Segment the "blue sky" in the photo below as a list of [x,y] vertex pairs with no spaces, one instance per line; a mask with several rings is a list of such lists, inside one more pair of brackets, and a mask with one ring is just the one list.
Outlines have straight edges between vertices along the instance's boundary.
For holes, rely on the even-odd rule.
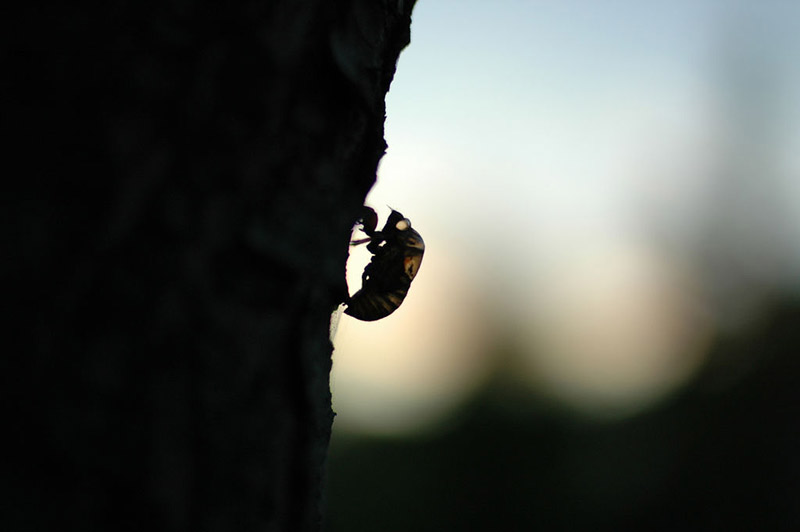
[[[683,383],[701,362],[710,339],[728,318],[707,278],[707,241],[732,273],[734,285],[743,287],[735,296],[757,309],[758,296],[743,279],[776,284],[798,272],[800,211],[800,65],[800,2],[673,1],[653,2],[578,0],[525,1],[419,0],[413,15],[411,44],[402,54],[387,101],[386,137],[389,147],[368,200],[385,217],[388,204],[407,215],[428,244],[422,268],[400,311],[374,325],[342,320],[335,357],[334,392],[342,424],[411,423],[445,411],[476,386],[494,362],[485,357],[496,334],[491,323],[502,323],[531,356],[519,363],[538,376],[530,387],[576,405],[607,404],[611,410],[644,407]],[[751,84],[764,89],[749,102],[741,93]],[[723,235],[708,221],[721,215]],[[731,202],[719,202],[720,190],[730,191]],[[738,224],[744,229],[733,236],[723,231]]]

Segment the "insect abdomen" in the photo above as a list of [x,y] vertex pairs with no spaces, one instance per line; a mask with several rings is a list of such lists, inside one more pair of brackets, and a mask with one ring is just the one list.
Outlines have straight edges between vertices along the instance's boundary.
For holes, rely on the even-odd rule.
[[383,318],[389,315],[397,309],[403,301],[408,291],[408,286],[387,292],[377,293],[371,291],[359,290],[349,301],[345,313],[358,319],[364,321],[375,321]]

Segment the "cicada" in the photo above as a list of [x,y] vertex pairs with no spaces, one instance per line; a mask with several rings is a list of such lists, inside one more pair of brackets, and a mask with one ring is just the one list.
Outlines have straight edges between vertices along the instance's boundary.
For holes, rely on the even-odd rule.
[[344,312],[362,321],[373,321],[381,319],[391,314],[401,305],[406,296],[411,283],[417,274],[421,263],[425,248],[423,240],[417,231],[411,228],[411,222],[400,213],[393,209],[384,227],[380,231],[376,231],[378,217],[374,210],[364,206],[364,214],[361,219],[362,229],[368,238],[352,242],[353,245],[367,243],[367,248],[372,255],[371,261],[364,269],[361,288],[346,301],[347,307]]

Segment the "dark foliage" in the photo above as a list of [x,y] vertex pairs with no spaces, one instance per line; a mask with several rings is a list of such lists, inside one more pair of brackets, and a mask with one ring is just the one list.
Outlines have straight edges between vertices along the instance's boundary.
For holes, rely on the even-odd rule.
[[[796,385],[800,370],[800,303],[778,304],[760,329],[751,335],[718,343],[706,373],[669,403],[638,417],[613,424],[589,424],[566,418],[534,401],[510,401],[507,388],[489,387],[466,408],[450,430],[423,438],[403,439],[338,437],[332,445],[329,532],[458,530],[463,531],[510,530],[569,531],[659,531],[764,530],[789,532],[800,529],[800,422],[800,388]],[[745,359],[753,364],[734,379],[723,370]]]

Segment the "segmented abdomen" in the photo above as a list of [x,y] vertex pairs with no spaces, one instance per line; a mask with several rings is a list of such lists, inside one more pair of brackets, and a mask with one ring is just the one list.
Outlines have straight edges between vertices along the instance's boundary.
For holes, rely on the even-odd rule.
[[402,303],[408,291],[408,285],[391,291],[378,294],[371,291],[359,290],[350,300],[344,312],[349,315],[363,321],[373,321],[381,319],[387,316],[396,310]]

